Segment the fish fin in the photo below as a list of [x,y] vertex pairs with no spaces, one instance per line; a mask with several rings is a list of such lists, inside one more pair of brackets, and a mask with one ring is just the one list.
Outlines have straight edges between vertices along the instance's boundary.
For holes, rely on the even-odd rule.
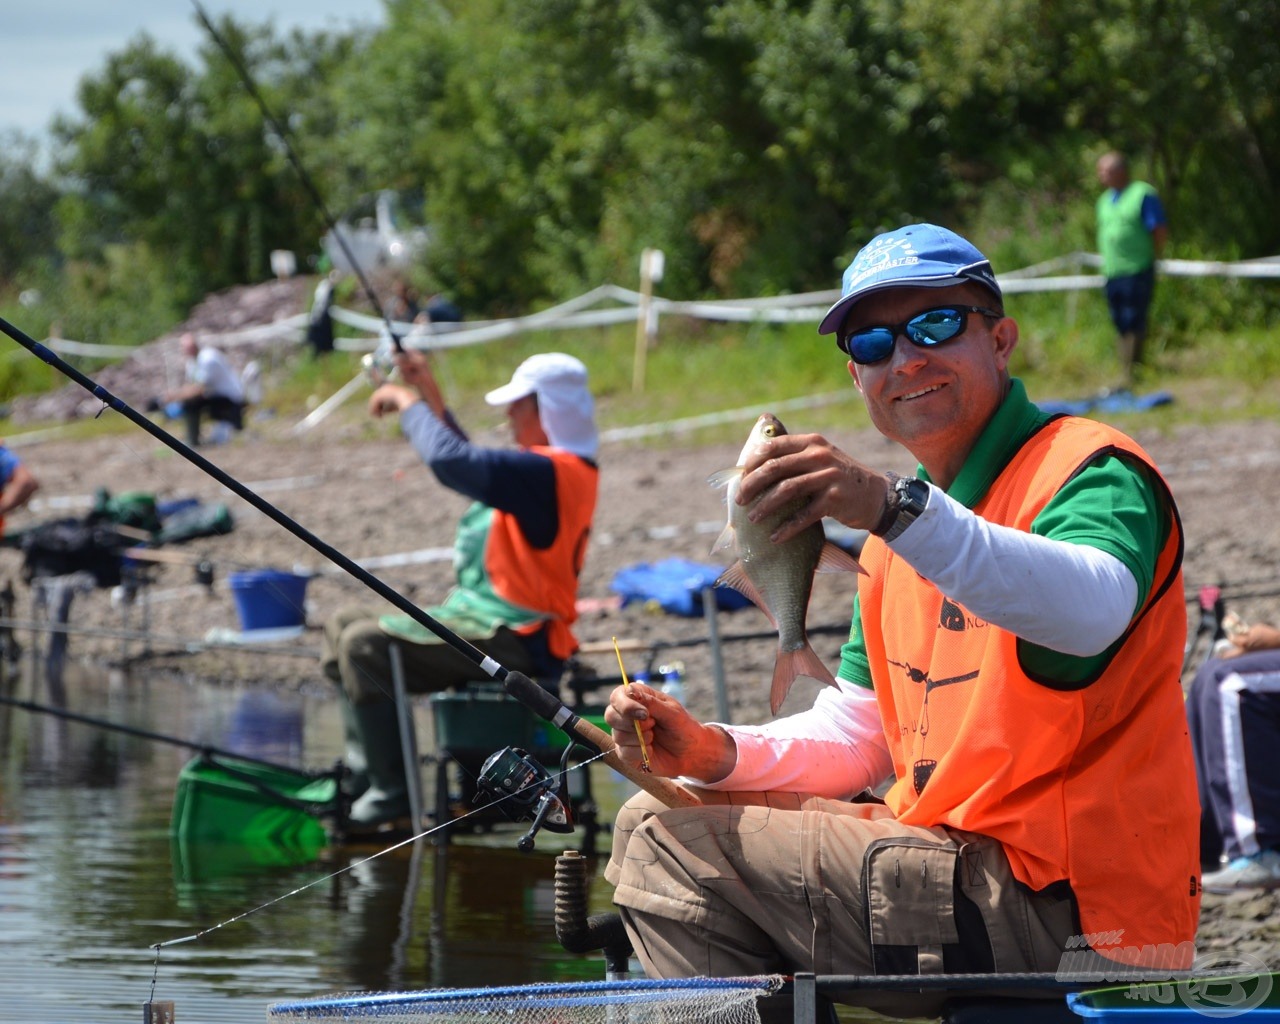
[[867,575],[866,571],[862,568],[856,558],[843,549],[827,540],[821,551],[815,571],[824,573],[843,572],[853,572]]
[[829,670],[806,640],[804,646],[788,651],[780,651],[775,662],[770,695],[771,713],[776,716],[798,676],[808,676],[828,685],[837,685]]
[[733,545],[736,539],[736,534],[731,524],[726,524],[725,528],[720,534],[711,549],[711,553],[714,554]]
[[741,467],[732,467],[731,468],[720,470],[710,475],[707,480],[708,484],[713,488],[720,488],[727,487],[732,480],[741,475]]
[[759,591],[747,575],[741,561],[737,561],[722,573],[714,583],[718,586],[726,586],[736,590],[745,596],[764,612],[773,627],[777,629],[777,622],[765,603]]

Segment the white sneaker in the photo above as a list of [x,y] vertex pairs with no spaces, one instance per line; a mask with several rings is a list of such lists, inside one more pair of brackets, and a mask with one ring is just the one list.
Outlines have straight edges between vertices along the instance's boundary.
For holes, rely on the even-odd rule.
[[215,421],[210,425],[209,437],[210,443],[216,445],[224,444],[230,441],[232,436],[232,425],[224,421]]
[[1267,889],[1280,888],[1280,851],[1268,849],[1254,855],[1237,858],[1221,870],[1202,876],[1202,887],[1205,892],[1224,894],[1243,889]]

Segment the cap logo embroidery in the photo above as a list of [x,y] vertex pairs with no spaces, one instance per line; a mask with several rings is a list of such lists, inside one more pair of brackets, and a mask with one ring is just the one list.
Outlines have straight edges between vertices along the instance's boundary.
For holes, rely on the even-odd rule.
[[919,264],[919,258],[910,239],[901,237],[885,236],[876,239],[861,251],[846,273],[843,291],[846,296],[869,276],[881,273],[894,268]]

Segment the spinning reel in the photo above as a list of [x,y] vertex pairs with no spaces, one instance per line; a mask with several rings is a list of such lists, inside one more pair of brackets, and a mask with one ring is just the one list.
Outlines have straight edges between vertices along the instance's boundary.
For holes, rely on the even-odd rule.
[[512,821],[533,821],[528,832],[517,841],[517,848],[524,853],[534,849],[534,837],[543,827],[553,832],[567,834],[574,831],[566,778],[569,760],[575,744],[570,744],[562,754],[558,776],[554,776],[531,754],[520,748],[508,747],[491,755],[484,763],[477,779],[477,796],[480,801],[494,804]]
[[364,355],[361,360],[362,370],[368,382],[372,387],[377,388],[391,379],[396,369],[394,361],[395,348],[391,336],[384,330],[375,351]]

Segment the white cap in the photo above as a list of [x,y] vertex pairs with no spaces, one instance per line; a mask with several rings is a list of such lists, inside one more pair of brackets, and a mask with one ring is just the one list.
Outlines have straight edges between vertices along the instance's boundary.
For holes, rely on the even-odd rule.
[[496,406],[506,405],[532,394],[537,396],[540,420],[551,444],[587,458],[595,458],[598,447],[598,435],[594,417],[594,402],[588,387],[587,369],[581,361],[565,353],[541,353],[530,357],[518,366],[510,382],[487,393],[484,398],[488,404]]

